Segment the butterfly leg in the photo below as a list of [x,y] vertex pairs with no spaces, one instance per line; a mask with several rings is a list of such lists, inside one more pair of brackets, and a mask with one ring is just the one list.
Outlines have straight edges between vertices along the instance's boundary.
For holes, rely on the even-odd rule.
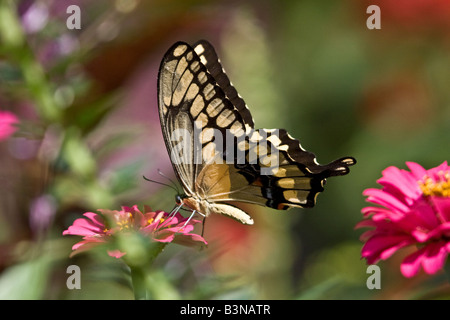
[[196,210],[193,210],[191,215],[190,216],[186,221],[184,225],[180,228],[180,230],[184,228],[189,222],[193,217],[195,214],[196,213],[197,213],[202,216],[205,217],[207,216],[202,213]]
[[181,205],[176,205],[169,214],[168,219],[172,219],[179,211],[183,205],[183,203],[179,204]]
[[202,230],[201,235],[203,238],[204,234],[206,219],[206,215],[205,215],[202,222]]

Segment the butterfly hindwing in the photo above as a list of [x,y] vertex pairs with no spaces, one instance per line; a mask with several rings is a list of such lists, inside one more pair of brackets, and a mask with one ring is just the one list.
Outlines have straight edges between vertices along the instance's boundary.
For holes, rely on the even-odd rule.
[[[343,158],[326,165],[318,165],[314,154],[303,149],[300,145],[299,141],[290,137],[284,129],[276,129],[270,130],[260,129],[255,131],[243,144],[237,144],[237,149],[245,150],[241,155],[235,158],[235,163],[229,166],[226,178],[222,178],[222,183],[230,184],[229,193],[219,192],[210,192],[210,198],[216,202],[230,201],[247,202],[262,205],[276,209],[287,209],[291,207],[313,207],[318,193],[322,192],[327,177],[346,174],[348,170],[348,166],[354,163],[354,158]],[[272,167],[264,163],[267,150],[271,150],[272,162]],[[253,163],[249,163],[248,159],[252,151],[258,155]],[[242,157],[246,158],[245,164],[240,164]]]

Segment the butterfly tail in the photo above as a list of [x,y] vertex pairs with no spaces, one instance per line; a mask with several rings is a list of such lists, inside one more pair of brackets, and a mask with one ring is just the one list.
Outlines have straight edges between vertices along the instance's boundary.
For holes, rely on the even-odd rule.
[[356,160],[352,157],[343,157],[323,166],[325,170],[321,173],[325,176],[337,176],[344,175],[348,174],[350,170],[349,166],[356,164]]

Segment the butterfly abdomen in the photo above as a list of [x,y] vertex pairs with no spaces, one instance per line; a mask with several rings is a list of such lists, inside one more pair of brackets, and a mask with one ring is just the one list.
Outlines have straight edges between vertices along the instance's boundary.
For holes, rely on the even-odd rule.
[[253,224],[252,218],[242,210],[236,207],[229,204],[225,204],[210,202],[209,201],[193,197],[188,197],[183,200],[185,205],[192,210],[195,210],[207,216],[208,216],[212,213],[224,215],[232,218],[244,224]]

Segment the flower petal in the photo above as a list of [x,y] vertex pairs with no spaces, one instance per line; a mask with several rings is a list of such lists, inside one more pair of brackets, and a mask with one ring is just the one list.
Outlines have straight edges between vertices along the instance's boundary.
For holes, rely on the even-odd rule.
[[370,238],[364,245],[361,253],[362,257],[366,258],[369,264],[374,264],[380,259],[384,260],[388,258],[399,249],[413,243],[413,241],[411,241],[412,237],[405,235],[386,235],[382,234],[380,235],[376,235]]
[[428,201],[423,200],[416,203],[407,219],[411,221],[409,222],[416,225],[416,227],[421,227],[425,229],[430,230],[438,226],[439,226],[440,222],[437,217],[435,209],[432,207]]
[[377,224],[372,220],[370,219],[364,219],[356,224],[354,228],[355,229],[363,228],[368,227],[376,227]]
[[378,183],[385,187],[384,190],[392,194],[395,194],[397,198],[404,199],[404,201],[411,201],[417,198],[421,195],[421,192],[417,181],[410,172],[392,166],[387,168],[383,171],[383,177],[377,180]]
[[421,180],[427,175],[427,171],[419,164],[414,162],[406,162],[406,164],[417,181]]
[[93,224],[94,224],[102,228],[104,227],[104,222],[102,218],[97,214],[92,212],[85,212],[87,213],[82,214],[93,222]]
[[70,258],[71,257],[76,254],[89,250],[95,247],[100,245],[105,242],[103,239],[99,238],[95,241],[91,239],[84,239],[84,240],[77,243],[72,247],[73,252],[70,254]]
[[[385,208],[379,207],[364,207],[361,211],[362,214],[366,217],[372,214],[380,219],[383,218],[392,218],[393,215],[397,215],[398,214],[394,214],[391,210]],[[403,216],[402,214],[401,217]]]
[[206,245],[208,244],[206,240],[201,236],[197,234],[186,234],[182,235],[175,235],[173,242],[181,245],[193,247],[194,246],[199,246]]
[[83,218],[76,219],[70,227],[67,230],[63,231],[63,235],[71,235],[90,236],[98,234],[103,234],[105,226],[100,221],[95,213],[90,212],[83,214],[91,220]]
[[0,140],[3,140],[7,138],[13,134],[17,129],[14,125],[15,124],[19,122],[19,120],[16,115],[8,111],[1,111],[0,109]]
[[115,258],[120,258],[126,254],[126,252],[122,252],[119,250],[107,250],[108,255]]
[[361,234],[359,238],[361,240],[359,241],[365,242],[369,240],[369,239],[378,234],[378,231],[376,230],[368,230]]
[[438,215],[442,222],[450,222],[450,198],[446,197],[443,197],[431,196],[430,199],[432,202],[437,211]]
[[446,223],[439,226],[428,232],[421,232],[420,230],[416,230],[413,234],[419,242],[426,242],[431,240],[448,239],[450,236],[450,223]]
[[134,222],[133,225],[133,226],[135,229],[139,229],[147,224],[146,217],[139,209],[137,205],[132,206],[134,207],[129,208],[129,210],[128,212],[132,213]]
[[174,233],[166,233],[162,234],[158,234],[158,236],[154,237],[153,236],[153,240],[160,242],[167,243],[171,242],[173,241],[175,236]]
[[426,251],[424,257],[422,261],[422,265],[424,270],[427,274],[433,274],[437,272],[442,269],[446,260],[448,254],[445,247],[445,242],[441,241],[436,243],[431,243],[426,247]]
[[415,276],[418,272],[425,252],[425,248],[423,248],[406,257],[401,264],[400,268],[403,275],[408,278]]
[[402,212],[400,213],[406,212],[409,210],[408,206],[404,203],[398,198],[393,195],[382,190],[377,189],[373,188],[369,188],[362,193],[367,196],[368,196],[367,201],[377,204],[381,205],[396,212]]

